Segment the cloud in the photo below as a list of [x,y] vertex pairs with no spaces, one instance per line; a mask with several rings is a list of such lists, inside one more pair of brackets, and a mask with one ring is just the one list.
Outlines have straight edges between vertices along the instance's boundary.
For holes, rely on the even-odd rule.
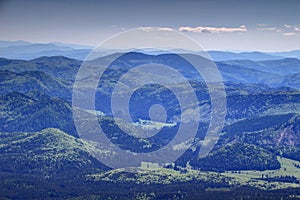
[[296,31],[300,31],[300,25],[290,25],[286,24],[283,26],[287,29],[292,29]]
[[241,32],[246,32],[247,30],[246,26],[244,25],[239,26],[241,27],[234,27],[236,28],[228,27],[205,27],[201,26],[195,27],[183,26],[179,27],[179,29],[178,30],[182,32],[187,32],[204,33],[224,33]]
[[284,24],[284,28],[285,28],[289,29],[293,27],[292,25]]
[[155,30],[155,27],[140,27],[139,29],[145,32],[149,32]]
[[258,30],[265,31],[271,31],[282,32],[283,35],[287,36],[291,36],[296,35],[295,31],[298,32],[300,32],[300,25],[295,25],[285,24],[279,27],[267,27],[270,25],[264,24],[257,24],[258,28],[259,26]]
[[285,36],[293,36],[297,34],[293,32],[292,32],[287,32],[282,34]]
[[275,27],[266,27],[264,28],[258,28],[258,30],[267,31],[275,31],[279,30]]
[[261,23],[262,24],[257,24],[257,26],[262,27],[269,26],[267,24]]
[[300,25],[296,26],[294,28],[295,31],[300,31]]
[[257,30],[266,31],[272,31],[281,32],[282,30],[280,28],[268,25],[269,24],[257,24],[258,27]]
[[162,28],[158,28],[158,30],[163,31],[173,31],[175,30],[171,28],[161,27]]
[[174,29],[166,27],[140,27],[139,29],[145,32],[148,32],[156,30],[161,31],[174,31]]
[[284,32],[283,35],[288,36],[293,36],[298,34],[295,32],[300,32],[300,25],[291,25],[285,24],[284,26],[285,30],[285,34]]

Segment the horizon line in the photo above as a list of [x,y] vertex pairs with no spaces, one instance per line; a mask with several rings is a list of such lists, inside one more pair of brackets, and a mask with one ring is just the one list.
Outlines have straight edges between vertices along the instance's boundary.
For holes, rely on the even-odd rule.
[[[227,48],[221,49],[222,48],[210,49],[212,48],[207,49],[203,48],[204,52],[213,51],[219,51],[235,53],[249,53],[253,52],[268,53],[279,53],[296,51],[300,50],[300,46],[299,48],[288,49],[276,50],[273,51],[269,50],[249,49],[225,49]],[[19,42],[32,43],[27,45],[40,44],[51,44],[59,46],[56,44],[67,45],[72,45],[80,47],[80,46],[85,47],[89,47],[88,49],[93,49],[97,48],[98,45],[84,44],[75,43],[71,42],[55,41],[41,41],[37,42],[26,40],[19,39],[17,40],[6,40],[0,39],[0,42]],[[26,44],[24,45],[17,45],[7,46],[5,47],[22,46],[27,46]],[[78,48],[70,47],[74,49],[85,49],[87,48]],[[195,50],[181,49],[184,50],[193,51]],[[111,50],[118,50],[116,49],[108,49]],[[1,48],[6,48],[4,47],[0,47]],[[199,53],[201,51],[200,49]]]

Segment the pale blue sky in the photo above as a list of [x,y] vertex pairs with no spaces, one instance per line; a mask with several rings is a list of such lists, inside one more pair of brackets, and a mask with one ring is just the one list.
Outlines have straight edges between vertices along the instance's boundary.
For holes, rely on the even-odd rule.
[[285,51],[289,50],[300,49],[300,1],[294,0],[279,1],[279,0],[254,1],[238,0],[221,1],[213,0],[153,0],[149,1],[135,0],[105,0],[101,1],[91,0],[82,1],[70,0],[43,0],[0,0],[0,40],[23,40],[35,42],[63,42],[88,45],[96,45],[111,35],[134,28],[152,26],[170,28],[183,31],[202,45],[204,49],[229,50]]

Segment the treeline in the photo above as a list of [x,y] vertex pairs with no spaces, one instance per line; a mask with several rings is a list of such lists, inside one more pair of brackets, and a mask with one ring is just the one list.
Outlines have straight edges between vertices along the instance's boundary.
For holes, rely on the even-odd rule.
[[295,167],[300,169],[300,164],[294,164]]
[[228,145],[215,151],[204,158],[197,158],[191,160],[190,165],[195,169],[199,169],[205,171],[213,171],[222,172],[228,171],[251,170],[260,170],[258,171],[279,169],[281,166],[275,155],[261,148],[252,145],[240,143],[236,143],[231,145]]
[[259,179],[262,180],[270,182],[278,182],[293,183],[299,184],[300,182],[295,176],[291,176],[287,175],[285,176],[281,175],[283,176],[276,176],[272,177],[266,176],[267,177],[261,176],[263,177]]
[[292,188],[268,191],[266,190],[260,190],[256,188],[247,186],[232,188],[225,184],[219,184],[200,181],[196,181],[180,182],[172,184],[154,184],[146,185],[130,183],[113,183],[105,181],[95,183],[82,181],[74,182],[69,182],[69,180],[51,181],[41,178],[33,176],[21,175],[14,175],[6,173],[0,173],[1,182],[0,183],[0,198],[17,199],[67,199],[72,198],[80,200],[81,199],[145,199],[201,199],[263,199],[267,197],[269,199],[286,199],[291,197],[300,195],[300,192],[298,188]]

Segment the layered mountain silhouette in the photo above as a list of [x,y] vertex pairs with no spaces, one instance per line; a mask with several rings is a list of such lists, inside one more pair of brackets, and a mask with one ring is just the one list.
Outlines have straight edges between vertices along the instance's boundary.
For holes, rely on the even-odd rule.
[[[95,47],[84,45],[79,45],[55,42],[51,43],[33,43],[25,41],[0,41],[0,57],[3,57],[13,59],[21,59],[28,60],[44,56],[63,56],[75,59],[84,60]],[[215,61],[240,60],[250,60],[255,61],[272,60],[276,60],[286,58],[300,58],[300,52],[298,49],[293,51],[283,52],[260,52],[256,51],[242,52],[218,51],[207,51],[207,54]],[[140,52],[148,54],[157,55],[162,53],[156,49],[147,49],[130,49],[127,51],[133,51]],[[170,49],[170,52],[173,52],[177,54],[184,54],[188,53],[195,54],[201,54],[204,52],[201,52],[183,49]],[[102,49],[98,48],[97,51],[99,51],[102,56],[111,54],[114,52],[122,52],[121,50],[115,49]]]

